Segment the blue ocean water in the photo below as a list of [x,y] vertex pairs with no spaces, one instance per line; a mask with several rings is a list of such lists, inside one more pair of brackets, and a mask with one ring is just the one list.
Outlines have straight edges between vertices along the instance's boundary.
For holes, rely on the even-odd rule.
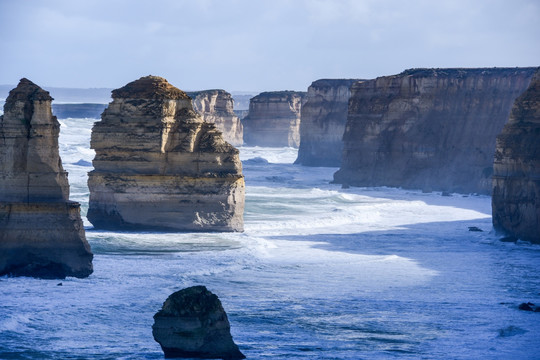
[[[198,233],[194,234],[113,232],[95,231],[85,219],[87,238],[94,252],[94,273],[87,279],[46,280],[0,277],[0,359],[163,359],[163,353],[152,337],[153,316],[172,292],[191,285],[202,284],[219,296],[228,315],[234,340],[249,359],[540,359],[540,314],[517,310],[521,302],[540,303],[540,247],[521,242],[503,244],[491,230],[490,197],[454,194],[450,197],[392,188],[343,188],[329,183],[336,168],[311,168],[292,165],[297,153],[295,149],[242,147],[241,152],[246,180],[245,233]],[[93,151],[89,149],[90,129],[95,119],[63,119],[60,141],[63,163],[69,174],[72,199],[81,202],[84,216],[88,206],[87,172],[91,170]],[[470,225],[482,228],[484,232],[468,232]]]

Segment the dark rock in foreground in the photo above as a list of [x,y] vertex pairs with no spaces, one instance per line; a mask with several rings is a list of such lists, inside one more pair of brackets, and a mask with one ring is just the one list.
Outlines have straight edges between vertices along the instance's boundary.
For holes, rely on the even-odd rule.
[[497,139],[494,166],[492,204],[493,225],[496,230],[516,238],[540,244],[540,71],[537,71],[529,87],[515,102],[508,122]]
[[230,325],[226,314],[218,297],[209,291],[203,286],[194,286],[176,292],[169,296],[163,305],[162,309],[154,315],[154,324],[152,328],[154,339],[161,345],[166,358],[199,358],[212,359],[216,358],[229,359],[244,359],[245,357],[234,342],[230,333]]
[[86,240],[82,221],[80,215],[80,204],[69,200],[69,188],[67,175],[62,166],[58,147],[59,123],[51,111],[51,98],[48,92],[26,79],[22,79],[17,87],[10,92],[4,107],[4,114],[0,119],[0,275],[27,276],[42,278],[63,278],[67,276],[86,277],[93,272],[92,261],[93,255]]

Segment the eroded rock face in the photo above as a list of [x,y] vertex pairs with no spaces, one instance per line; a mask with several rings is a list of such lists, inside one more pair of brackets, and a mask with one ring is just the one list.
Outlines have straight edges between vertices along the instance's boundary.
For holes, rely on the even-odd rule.
[[279,91],[275,92],[264,92],[250,99],[249,113],[242,121],[244,128],[244,142],[248,145],[256,146],[279,147],[289,146],[292,147],[298,147],[300,143],[300,128],[302,104],[305,93],[292,91]]
[[494,228],[499,231],[521,239],[540,244],[540,71],[537,71],[528,88],[515,102],[508,121],[501,133],[497,138],[494,165],[492,202],[493,222]]
[[214,124],[207,123],[193,110],[191,100],[186,93],[172,86],[163,78],[148,75],[112,92],[113,100],[102,114],[102,120],[94,124],[90,146],[97,152],[93,162],[94,170],[89,173],[88,183],[90,191],[88,218],[96,228],[113,229],[151,229],[181,231],[243,231],[244,181],[238,150],[224,140]]
[[48,92],[26,79],[22,79],[16,88],[11,91],[4,106],[4,114],[0,119],[0,275],[29,276],[45,278],[63,278],[67,276],[86,277],[92,273],[92,253],[86,240],[78,203],[69,201],[69,188],[67,174],[63,168],[59,154],[58,139],[60,125],[51,112],[51,98]]
[[334,176],[334,182],[357,186],[387,186],[453,192],[490,194],[495,140],[506,122],[514,100],[527,88],[536,68],[488,68],[482,69],[413,69],[394,76],[387,76],[354,84],[351,88],[348,119],[344,137],[344,148],[341,168]]
[[217,129],[222,132],[224,140],[235,146],[241,146],[243,143],[243,127],[238,116],[235,115],[233,107],[234,103],[231,94],[223,90],[204,90],[206,91],[190,92],[186,93],[193,99],[193,107],[202,117],[205,122],[211,123],[215,124]]
[[329,166],[338,167],[341,163],[343,148],[343,136],[347,120],[348,104],[350,96],[350,86],[360,79],[321,79],[312,83],[308,90],[305,103],[302,108],[302,119],[300,127],[300,134],[301,142],[298,153],[298,157],[295,163],[307,166]]
[[245,357],[234,342],[230,333],[230,325],[226,314],[218,297],[209,291],[203,286],[195,286],[175,292],[168,297],[160,311],[154,315],[154,324],[152,328],[154,339],[159,343],[163,350],[166,358],[201,358],[244,359]]

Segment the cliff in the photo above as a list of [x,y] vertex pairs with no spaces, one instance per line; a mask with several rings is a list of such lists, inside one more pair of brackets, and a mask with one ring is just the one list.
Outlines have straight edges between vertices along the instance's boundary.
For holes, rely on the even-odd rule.
[[94,170],[89,173],[88,183],[90,191],[88,218],[96,228],[115,229],[152,229],[182,231],[239,231],[243,230],[244,182],[238,150],[224,140],[214,124],[205,122],[193,109],[191,99],[187,94],[171,85],[163,78],[148,75],[112,92],[113,100],[102,114],[102,119],[94,124],[90,146],[97,152],[93,162]]
[[223,90],[204,90],[206,91],[190,92],[186,93],[193,99],[193,107],[202,117],[205,122],[214,123],[217,129],[222,132],[224,140],[235,146],[241,146],[243,143],[243,127],[238,117],[234,112],[233,107],[234,103],[231,94]]
[[0,275],[31,276],[47,278],[63,278],[67,276],[86,277],[92,273],[92,253],[86,240],[78,203],[69,201],[69,188],[67,175],[62,166],[58,147],[59,123],[50,110],[52,98],[48,92],[26,79],[22,79],[16,88],[10,92],[4,107],[4,114],[0,119]]
[[411,69],[398,75],[381,77],[374,80],[355,83],[351,88],[348,117],[344,138],[344,148],[341,168],[334,176],[335,182],[357,186],[386,186],[465,193],[490,194],[495,140],[506,122],[513,102],[528,86],[536,68],[486,68],[482,69]]
[[515,102],[508,121],[501,133],[497,138],[494,163],[492,206],[494,228],[499,231],[521,239],[540,244],[540,69],[535,75],[529,87]]
[[343,148],[343,136],[347,120],[348,104],[350,96],[350,86],[358,80],[352,79],[321,79],[312,83],[308,89],[305,103],[302,108],[302,119],[300,127],[300,134],[301,142],[298,153],[298,157],[295,163],[307,166],[327,166],[338,167],[341,163]]
[[241,120],[244,126],[244,141],[246,145],[276,147],[290,146],[291,147],[298,147],[300,143],[300,132],[301,112],[302,104],[305,93],[292,91],[279,91],[275,92],[264,92],[250,99],[249,114]]

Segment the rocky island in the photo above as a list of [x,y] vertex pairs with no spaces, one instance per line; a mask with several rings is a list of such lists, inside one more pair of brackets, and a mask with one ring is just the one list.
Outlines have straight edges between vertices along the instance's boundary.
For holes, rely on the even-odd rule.
[[224,90],[216,89],[218,90],[208,90],[193,92],[187,92],[187,95],[191,97],[193,101],[193,107],[202,117],[205,122],[214,123],[217,129],[222,132],[224,140],[234,146],[241,146],[243,143],[243,127],[239,118],[234,112],[233,106],[234,106],[232,95]]
[[513,102],[528,86],[536,68],[480,68],[476,69],[410,69],[400,74],[352,84],[348,117],[344,138],[344,147],[341,168],[334,176],[334,182],[356,186],[385,186],[464,193],[490,194],[493,169],[493,155],[496,137],[501,131],[508,118]]
[[251,97],[248,115],[241,120],[244,126],[244,141],[246,145],[274,147],[298,147],[300,144],[300,128],[302,104],[305,93],[292,91],[278,91],[274,92],[264,92],[252,98]]
[[300,135],[301,141],[298,153],[298,157],[295,163],[307,166],[324,166],[339,167],[341,162],[343,149],[343,136],[347,120],[348,106],[350,95],[350,86],[358,80],[352,79],[322,79],[313,82],[308,89],[305,102],[302,108],[302,120],[300,126]]
[[535,75],[529,87],[515,102],[508,121],[501,133],[497,138],[494,163],[492,205],[493,225],[496,230],[514,237],[536,243],[540,243],[540,69]]
[[193,109],[191,99],[186,93],[171,85],[165,79],[154,76],[147,76],[132,82],[121,88],[112,91],[113,100],[102,114],[102,119],[94,124],[91,139],[91,147],[97,153],[93,161],[94,170],[89,173],[88,185],[90,192],[88,219],[98,229],[135,229],[185,231],[242,231],[245,187],[238,150],[224,140],[214,124],[205,122]]
[[4,115],[0,117],[0,275],[29,276],[43,278],[88,277],[93,271],[92,262],[93,256],[86,238],[80,214],[80,204],[69,200],[69,188],[67,174],[64,170],[59,154],[58,139],[60,127],[56,117],[52,115],[51,106],[52,98],[49,93],[27,79],[23,78],[15,89],[10,92],[4,107]]

